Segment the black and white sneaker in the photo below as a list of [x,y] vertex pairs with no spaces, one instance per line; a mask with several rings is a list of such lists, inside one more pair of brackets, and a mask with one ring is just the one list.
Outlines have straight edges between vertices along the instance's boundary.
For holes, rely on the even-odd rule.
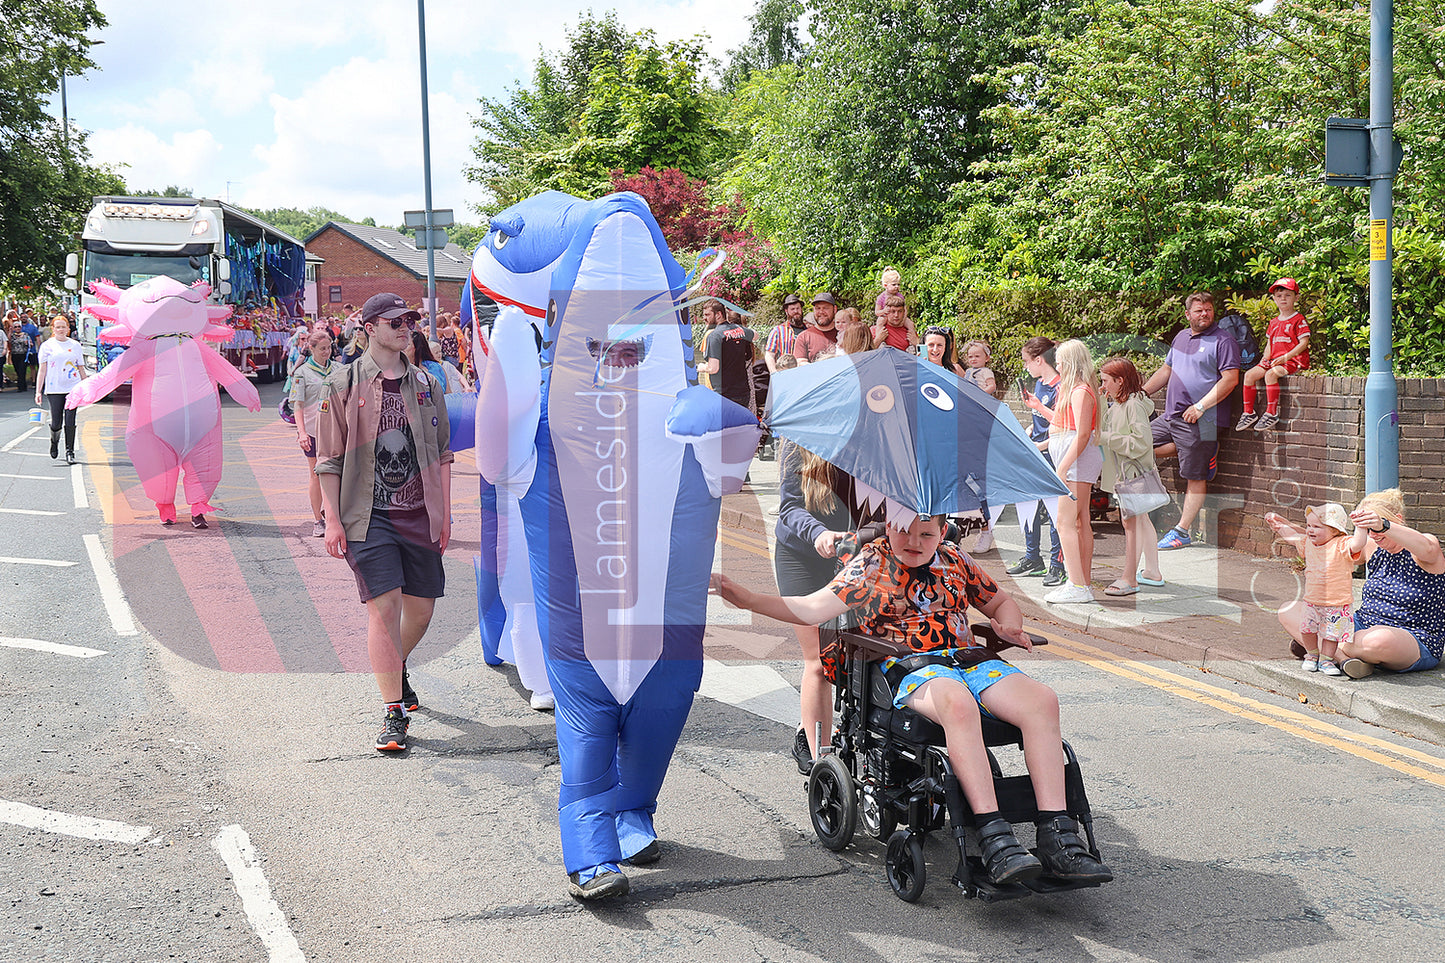
[[199,530],[208,529],[208,524],[206,518],[202,513],[197,515],[193,515],[191,521],[194,528]]
[[402,703],[408,712],[416,711],[420,707],[419,698],[410,683],[405,665],[403,665],[401,681],[401,691]]
[[810,775],[813,764],[813,760],[805,731],[800,727],[796,733],[791,752],[800,773],[804,775]]
[[375,747],[378,751],[389,752],[397,752],[404,751],[407,747],[407,733],[409,726],[409,719],[401,710],[394,708],[389,708],[385,717],[384,725],[375,742]]

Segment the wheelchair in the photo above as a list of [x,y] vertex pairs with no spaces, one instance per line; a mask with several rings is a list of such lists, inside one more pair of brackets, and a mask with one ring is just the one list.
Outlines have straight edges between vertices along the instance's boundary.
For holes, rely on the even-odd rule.
[[[835,710],[837,721],[831,745],[821,747],[808,779],[808,802],[812,825],[821,844],[835,852],[848,847],[858,828],[886,845],[885,865],[888,883],[897,897],[910,903],[919,899],[927,882],[923,842],[930,832],[947,828],[957,845],[958,863],[951,881],[968,897],[992,902],[1101,885],[1043,875],[1027,882],[993,883],[979,854],[974,816],[955,776],[945,748],[943,728],[911,709],[893,709],[893,690],[879,662],[888,656],[938,659],[937,655],[920,653],[846,629],[824,627],[819,629],[822,650],[836,645]],[[1016,727],[985,715],[981,722],[1002,818],[1011,823],[1032,823],[1039,813],[1028,774],[1004,776],[993,749],[1014,744],[1022,751],[1022,733]],[[1066,805],[1092,857],[1101,858],[1094,836],[1092,817],[1076,754],[1064,741]],[[999,638],[988,623],[969,626],[977,642],[995,653],[1011,644]],[[1030,635],[1033,645],[1045,645],[1046,639]]]

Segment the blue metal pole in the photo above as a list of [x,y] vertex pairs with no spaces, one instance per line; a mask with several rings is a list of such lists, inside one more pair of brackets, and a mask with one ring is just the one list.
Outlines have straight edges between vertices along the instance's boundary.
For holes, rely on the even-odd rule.
[[432,340],[436,337],[435,253],[431,243],[433,226],[433,212],[430,164],[428,92],[424,0],[418,0],[418,15],[420,60],[423,153],[424,157],[424,187],[427,272],[427,291],[428,323]]
[[1393,141],[1393,0],[1371,0],[1370,85],[1370,207],[1371,229],[1369,284],[1370,322],[1370,369],[1365,388],[1365,486],[1367,493],[1399,485],[1399,449],[1397,419],[1397,388],[1393,368],[1392,307],[1392,214],[1394,162]]

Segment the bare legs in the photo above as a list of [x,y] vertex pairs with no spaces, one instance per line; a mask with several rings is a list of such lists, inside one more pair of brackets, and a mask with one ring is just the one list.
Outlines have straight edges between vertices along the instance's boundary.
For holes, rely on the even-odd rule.
[[383,701],[389,704],[401,701],[401,678],[403,663],[423,637],[432,616],[435,600],[404,595],[398,587],[367,602],[368,622],[368,654]]
[[1092,483],[1069,481],[1068,486],[1074,497],[1073,501],[1060,496],[1056,513],[1064,563],[1070,582],[1076,585],[1087,586],[1091,584],[1094,544],[1089,505]]
[[[1007,676],[984,691],[984,701],[992,715],[1021,729],[1024,739],[1024,755],[1039,810],[1065,810],[1064,762],[1057,695],[1049,687],[1020,673]],[[966,686],[949,679],[934,679],[924,684],[910,697],[909,706],[944,727],[947,752],[964,794],[974,812],[992,812],[998,809],[992,775],[982,737],[980,715],[976,700]]]
[[824,674],[819,652],[820,642],[817,627],[795,625],[794,629],[803,655],[803,668],[800,686],[800,709],[801,725],[805,732],[814,759],[818,755],[817,735],[820,722],[826,735],[831,734],[831,717],[833,697],[833,687]]

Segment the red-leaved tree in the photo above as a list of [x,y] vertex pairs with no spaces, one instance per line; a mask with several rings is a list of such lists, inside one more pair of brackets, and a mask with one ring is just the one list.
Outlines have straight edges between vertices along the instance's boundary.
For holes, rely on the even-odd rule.
[[728,260],[721,270],[709,276],[704,288],[709,295],[724,297],[741,305],[753,305],[760,296],[763,286],[778,274],[781,265],[768,244],[755,236],[742,224],[744,211],[739,201],[715,203],[707,196],[705,180],[690,177],[678,168],[657,169],[645,167],[632,176],[619,169],[610,173],[614,190],[636,192],[647,202],[670,248],[678,256],[695,253],[707,247],[714,247],[728,252]]

